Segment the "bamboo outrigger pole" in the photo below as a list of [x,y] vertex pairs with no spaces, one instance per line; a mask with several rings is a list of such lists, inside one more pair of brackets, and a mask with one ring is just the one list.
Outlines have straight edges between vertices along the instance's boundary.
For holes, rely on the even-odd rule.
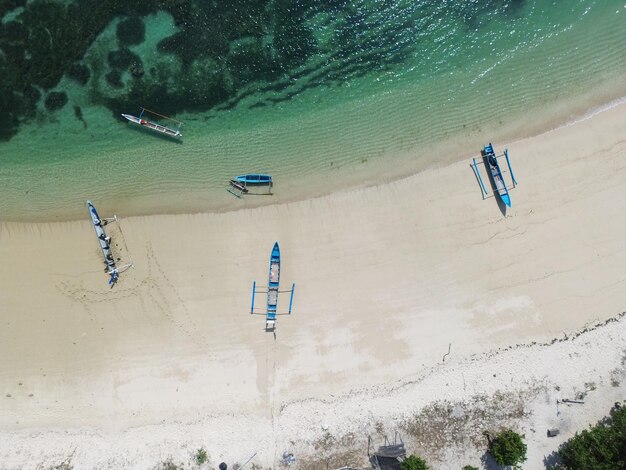
[[175,119],[158,113],[143,107],[141,107],[142,113],[144,112],[142,111],[146,111],[157,116],[174,121],[175,122],[179,123],[179,126],[185,123]]

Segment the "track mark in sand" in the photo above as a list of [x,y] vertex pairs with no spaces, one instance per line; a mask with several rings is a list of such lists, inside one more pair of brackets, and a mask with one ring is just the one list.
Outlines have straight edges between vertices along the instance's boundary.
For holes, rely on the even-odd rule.
[[525,235],[528,229],[519,230],[518,231],[519,227],[513,228],[508,228],[498,231],[494,233],[486,239],[477,241],[468,245],[471,246],[477,246],[486,245],[490,243],[493,239],[502,240],[509,240],[513,238]]
[[280,407],[275,407],[275,398],[274,394],[275,390],[276,366],[276,335],[275,331],[272,337],[267,336],[266,345],[266,394],[268,402],[268,408],[271,424],[271,437],[273,462],[276,462],[278,457],[277,454],[277,418],[280,413]]
[[[200,331],[189,310],[174,284],[166,274],[166,271],[162,268],[153,251],[151,243],[148,243],[146,256],[148,261],[148,275],[144,281],[153,295],[152,300],[160,299],[157,304],[162,314],[178,327],[182,333],[186,335],[193,342],[204,349],[209,344],[207,339]],[[171,303],[164,294],[165,289],[159,284],[161,279],[168,289],[173,295],[175,300],[182,309],[184,317],[184,321],[177,320],[173,314]],[[156,272],[158,279],[153,275],[153,267]]]
[[[174,284],[168,277],[158,261],[150,243],[146,245],[147,272],[146,276],[133,286],[128,286],[133,278],[127,277],[113,289],[98,291],[86,289],[82,280],[68,280],[62,281],[55,286],[62,295],[81,305],[94,322],[97,317],[90,306],[97,304],[106,304],[111,305],[125,300],[134,299],[140,303],[143,312],[149,313],[153,309],[161,314],[192,342],[204,350],[209,343],[207,339],[200,331],[189,310]],[[175,307],[181,307],[183,318],[177,318],[173,313]]]
[[89,306],[90,301],[86,297],[85,290],[82,285],[83,281],[81,280],[75,287],[71,282],[63,281],[54,287],[64,296],[71,299],[73,301],[79,303],[87,314],[91,321],[96,321],[96,316],[93,312]]
[[133,297],[136,295],[136,289],[129,288],[123,289],[118,287],[114,290],[109,289],[105,291],[98,291],[90,290],[85,288],[82,280],[77,282],[71,281],[62,281],[55,286],[57,290],[65,297],[69,298],[74,301],[85,305],[117,301]]

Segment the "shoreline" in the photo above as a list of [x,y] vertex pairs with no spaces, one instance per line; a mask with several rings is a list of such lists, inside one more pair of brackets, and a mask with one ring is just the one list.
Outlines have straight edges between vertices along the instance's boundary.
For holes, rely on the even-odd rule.
[[[89,195],[100,211],[113,212],[129,217],[214,213],[224,213],[272,205],[281,205],[329,196],[336,192],[351,191],[391,183],[424,172],[453,164],[479,154],[482,145],[488,142],[507,142],[511,145],[522,140],[536,137],[573,124],[626,103],[626,95],[615,97],[613,92],[596,90],[584,100],[561,104],[562,109],[553,116],[545,120],[543,127],[522,130],[508,124],[497,130],[481,130],[478,135],[458,133],[432,145],[431,152],[439,156],[444,155],[444,159],[436,159],[417,148],[410,148],[383,155],[369,162],[367,158],[360,164],[350,161],[330,167],[311,179],[315,184],[297,175],[280,175],[272,198],[248,197],[240,201],[226,193],[227,180],[217,189],[214,184],[203,185],[192,184],[192,189],[184,189],[182,183],[169,183],[157,194],[142,195],[138,193],[128,197],[123,186],[110,193],[102,204],[97,196]],[[15,215],[15,210],[8,210],[9,216],[0,215],[0,222],[40,223],[78,221],[82,219],[82,198],[70,207],[53,209],[52,216],[40,216],[45,211],[42,205],[37,215]],[[608,101],[597,101],[598,96],[608,93],[612,98]],[[132,179],[124,184],[132,186]],[[43,200],[35,204],[41,206]]]
[[[511,424],[527,434],[532,469],[562,441],[545,437],[543,426],[554,426],[554,400],[596,386],[588,392],[590,407],[561,409],[562,440],[607,414],[611,405],[602,398],[626,399],[623,320],[609,321],[625,310],[626,221],[618,204],[626,190],[625,105],[621,104],[578,123],[508,144],[519,186],[510,193],[514,206],[503,215],[493,197],[483,200],[468,161],[460,161],[380,185],[336,192],[314,199],[220,213],[127,217],[110,228],[118,253],[136,263],[110,290],[89,220],[58,223],[0,223],[0,255],[9,269],[0,270],[0,293],[5,311],[0,338],[0,353],[6,366],[0,373],[1,460],[13,469],[33,462],[51,465],[72,454],[76,468],[148,468],[171,456],[180,462],[201,445],[208,449],[212,463],[242,461],[257,450],[259,465],[277,467],[284,451],[293,449],[299,461],[332,457],[333,443],[342,450],[363,449],[357,435],[374,434],[380,421],[385,435],[419,417],[440,416],[447,399],[469,419],[458,430],[468,464],[476,465],[483,448],[473,433],[475,416],[489,429]],[[282,253],[281,280],[285,286],[297,282],[293,315],[279,317],[276,337],[263,332],[264,317],[249,314],[251,282],[266,279],[269,251],[278,240]],[[405,440],[409,451],[425,454],[442,468],[459,462],[438,444],[445,433],[433,429],[428,440],[420,434]],[[499,391],[512,400],[510,414],[490,413]],[[549,346],[538,344],[607,321],[606,325]],[[451,348],[443,373],[428,378],[429,371],[441,369],[444,355]],[[506,350],[520,343],[531,346]]]

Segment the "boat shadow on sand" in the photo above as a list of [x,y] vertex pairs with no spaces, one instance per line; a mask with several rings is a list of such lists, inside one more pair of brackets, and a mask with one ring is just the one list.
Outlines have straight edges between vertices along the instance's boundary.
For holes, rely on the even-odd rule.
[[[506,211],[507,207],[500,197],[496,196],[497,191],[497,187],[493,178],[489,172],[488,176],[488,180],[491,188],[491,196],[484,197],[483,199],[490,198],[495,199],[499,209],[503,216],[506,216]],[[474,170],[471,164],[469,166],[473,173],[477,183],[477,184],[481,185],[477,174]],[[488,168],[488,164],[486,155],[481,155],[482,161],[486,168]]]
[[155,138],[163,140],[169,142],[177,144],[182,145],[183,143],[182,139],[166,134],[159,133],[155,132],[151,129],[136,125],[122,120],[126,125],[127,128],[140,133],[150,136],[151,138]]

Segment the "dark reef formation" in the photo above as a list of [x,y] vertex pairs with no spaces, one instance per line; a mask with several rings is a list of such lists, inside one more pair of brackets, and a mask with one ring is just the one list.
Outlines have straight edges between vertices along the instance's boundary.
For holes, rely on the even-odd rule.
[[65,92],[50,92],[46,97],[45,102],[45,106],[47,110],[52,111],[56,111],[64,107],[68,102],[68,98]]
[[136,64],[141,64],[141,59],[135,54],[125,47],[121,49],[109,52],[108,57],[108,62],[111,67],[119,70],[124,71],[128,69],[131,65]]
[[[3,111],[0,115],[0,140],[8,140],[17,132],[20,123],[35,116],[37,105],[33,89],[50,90],[56,87],[65,73],[80,82],[85,79],[85,71],[77,72],[75,64],[83,59],[85,52],[106,26],[117,16],[141,16],[158,11],[161,3],[165,4],[174,2],[147,0],[140,2],[128,2],[124,0],[78,0],[68,5],[44,0],[35,0],[28,3],[24,0],[0,0],[0,18],[19,7],[23,8],[14,19],[0,26],[0,107]],[[51,103],[55,108],[59,102],[56,94]]]
[[81,107],[74,104],[73,108],[75,117],[80,121],[83,123],[83,127],[86,129],[88,127],[87,123],[84,118]]
[[125,46],[141,44],[145,38],[145,26],[140,17],[134,16],[120,22],[117,27],[116,33],[118,41],[121,46]]
[[67,76],[73,80],[83,85],[87,84],[91,75],[89,67],[81,63],[76,62],[70,65],[67,70]]
[[[90,87],[93,104],[107,106],[114,114],[140,103],[168,112],[232,109],[245,100],[250,107],[260,107],[287,100],[311,87],[339,85],[356,77],[388,69],[413,57],[428,56],[427,49],[432,43],[416,41],[417,34],[435,26],[442,15],[451,15],[469,30],[481,27],[485,12],[498,8],[515,16],[525,0],[486,0],[482,2],[460,2],[441,9],[439,1],[418,2],[408,10],[395,2],[384,1],[371,8],[364,8],[359,2],[344,0],[237,0],[222,2],[199,0],[144,0],[137,2],[122,0],[75,0],[65,3],[46,0],[0,0],[0,18],[13,11],[0,30],[0,140],[7,140],[18,131],[19,124],[35,116],[42,91],[48,93],[45,103],[47,109],[59,109],[61,90],[53,92],[64,75],[82,85]],[[159,11],[170,14],[178,31],[159,41],[157,47],[160,57],[148,63],[128,49],[145,41],[146,27],[142,18]],[[86,52],[107,26],[118,20],[115,42],[100,64],[86,61]],[[132,79],[123,81],[126,71]],[[419,66],[429,67],[426,62],[418,62]]]
[[124,87],[124,83],[122,81],[121,73],[119,70],[115,69],[110,71],[105,75],[106,82],[112,87],[116,89],[121,89]]

